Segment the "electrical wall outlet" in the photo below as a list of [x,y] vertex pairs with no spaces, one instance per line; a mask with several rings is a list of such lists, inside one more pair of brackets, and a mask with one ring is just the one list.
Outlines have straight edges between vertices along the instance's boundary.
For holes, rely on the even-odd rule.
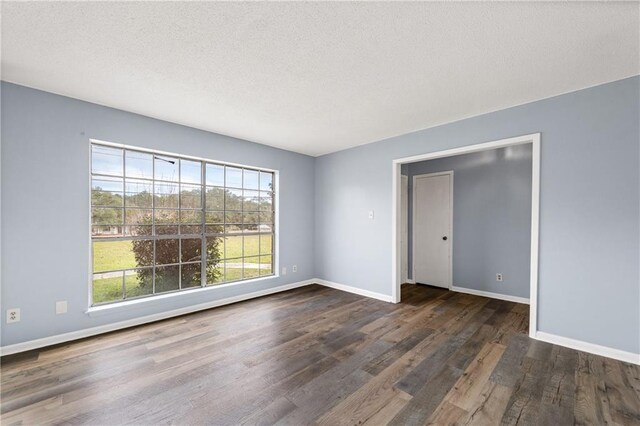
[[501,282],[503,281],[503,277],[502,273],[497,273],[496,276],[496,281]]
[[287,269],[286,267],[282,267],[282,275],[286,275],[287,273]]
[[368,218],[371,220],[375,219],[374,218],[374,211],[372,210],[371,209],[368,213]]
[[297,265],[293,265],[292,268],[292,272],[295,273],[297,272]]
[[67,312],[67,301],[57,301],[55,306],[56,308],[56,314],[63,314]]
[[19,322],[20,320],[20,309],[18,308],[7,309],[7,315],[6,322],[9,323]]

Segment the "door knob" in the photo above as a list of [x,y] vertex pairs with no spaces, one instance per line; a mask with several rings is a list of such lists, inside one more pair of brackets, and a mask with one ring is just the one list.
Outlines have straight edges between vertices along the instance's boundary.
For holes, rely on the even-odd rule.
[[445,242],[448,238],[447,236],[443,236],[442,238]]

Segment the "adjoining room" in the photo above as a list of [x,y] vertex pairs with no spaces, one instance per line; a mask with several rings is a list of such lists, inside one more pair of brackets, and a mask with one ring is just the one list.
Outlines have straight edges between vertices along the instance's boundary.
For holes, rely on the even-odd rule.
[[531,256],[532,251],[536,251],[538,237],[539,169],[539,135],[467,147],[468,153],[443,152],[427,154],[422,161],[413,156],[410,162],[394,161],[401,164],[399,204],[396,208],[399,230],[400,282],[433,286],[456,291],[528,304],[531,292],[537,293],[536,275],[531,276],[531,269],[537,270],[537,255]]

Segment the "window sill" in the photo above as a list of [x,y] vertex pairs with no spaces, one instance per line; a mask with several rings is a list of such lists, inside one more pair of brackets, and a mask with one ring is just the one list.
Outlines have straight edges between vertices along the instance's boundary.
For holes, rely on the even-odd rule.
[[267,276],[248,280],[238,281],[234,282],[192,289],[185,291],[178,291],[159,295],[128,300],[90,307],[84,312],[91,317],[96,317],[151,306],[164,304],[179,298],[223,288],[226,288],[278,278],[280,274],[275,274]]

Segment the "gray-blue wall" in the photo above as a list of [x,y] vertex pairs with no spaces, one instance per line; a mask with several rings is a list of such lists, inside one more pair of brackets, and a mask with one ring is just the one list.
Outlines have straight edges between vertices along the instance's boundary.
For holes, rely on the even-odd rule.
[[[411,276],[413,261],[412,245],[413,215],[413,176],[445,171],[454,171],[453,210],[453,282],[454,286],[520,297],[529,298],[530,286],[531,200],[532,170],[532,144],[527,144],[481,152],[425,161],[403,165],[403,173],[409,177],[409,228],[408,249],[409,275]],[[504,281],[496,282],[496,273],[502,273]]]
[[[391,232],[392,159],[533,133],[541,132],[541,176],[538,329],[561,336],[637,353],[640,348],[640,248],[640,148],[640,78],[638,76],[408,134],[316,158],[316,273],[320,278],[391,296]],[[375,210],[375,220],[367,220],[368,210]]]
[[[180,308],[312,278],[314,274],[314,158],[232,138],[206,132],[7,83],[2,83],[2,151],[1,155],[2,191],[1,198],[2,252],[2,312],[15,307],[21,309],[21,323],[2,324],[2,346]],[[280,170],[280,176],[280,254],[280,266],[289,266],[289,275],[195,293],[185,292],[171,298],[145,301],[132,310],[117,310],[99,317],[91,317],[86,314],[89,282],[89,160],[91,138],[224,161]],[[55,303],[67,299],[69,312],[63,315],[55,315]],[[291,273],[292,264],[298,264],[298,273]]]
[[[5,83],[2,87],[2,195],[2,314],[8,307],[22,308],[22,322],[2,326],[2,346],[182,307],[316,277],[384,294],[391,295],[391,159],[537,132],[542,134],[538,327],[541,331],[632,352],[640,352],[640,125],[640,77],[635,77],[421,131],[313,159],[304,156]],[[89,137],[110,141],[280,170],[280,265],[298,264],[299,273],[246,284],[148,302],[136,309],[95,317],[86,316],[89,273]],[[54,301],[69,300],[69,314],[54,315]],[[375,210],[375,220],[367,219],[368,210]]]

